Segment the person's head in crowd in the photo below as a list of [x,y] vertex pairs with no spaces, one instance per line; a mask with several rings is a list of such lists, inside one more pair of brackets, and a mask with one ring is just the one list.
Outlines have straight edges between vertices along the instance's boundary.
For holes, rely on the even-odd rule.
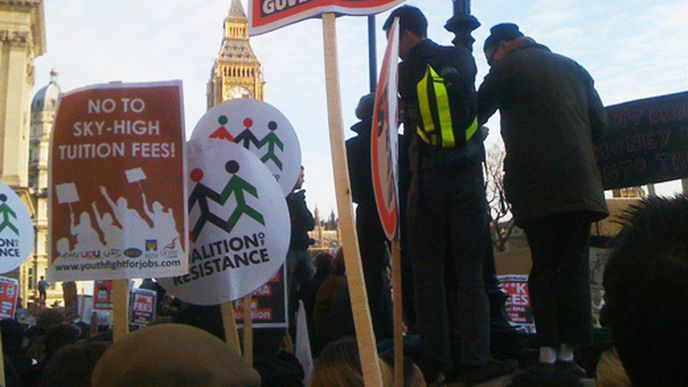
[[71,344],[63,347],[55,353],[47,364],[42,374],[40,387],[60,387],[64,386],[77,387],[91,387],[91,377],[98,360],[107,349],[110,344],[106,342],[95,342]]
[[343,248],[340,247],[336,252],[335,257],[333,262],[332,273],[334,275],[342,276],[346,274],[346,270],[343,252]]
[[293,190],[298,190],[302,189],[303,185],[305,181],[305,175],[304,168],[302,165],[300,168],[300,172],[294,187]]
[[79,338],[84,340],[89,338],[91,333],[91,325],[85,322],[81,321],[75,323],[76,326],[81,330],[81,334]]
[[329,275],[332,271],[333,262],[333,258],[331,254],[327,253],[320,253],[315,257],[314,261],[314,265],[316,270],[316,274],[325,276]]
[[399,17],[399,57],[403,60],[407,59],[413,48],[421,41],[427,38],[428,21],[420,9],[408,5],[404,5],[393,10],[383,25],[383,29],[389,34],[395,18]]
[[112,344],[98,362],[92,376],[92,387],[157,387],[168,386],[183,387],[187,386],[224,387],[258,387],[261,383],[259,374],[245,362],[238,353],[218,338],[198,328],[180,324],[161,324],[138,330],[125,336]]
[[631,208],[622,219],[624,226],[617,238],[604,272],[604,286],[608,321],[618,353],[631,381],[634,386],[651,386],[688,385],[688,299],[688,215],[688,197],[681,195],[671,198],[651,196]]
[[346,337],[330,343],[324,348],[315,362],[313,372],[311,378],[311,387],[352,387],[363,386],[363,381],[362,370],[356,341],[352,338]]
[[63,323],[52,328],[46,336],[45,343],[45,356],[46,360],[50,359],[58,350],[67,345],[75,343],[81,337],[81,329],[72,324],[67,324]]
[[2,350],[6,353],[21,350],[26,343],[25,331],[23,325],[14,319],[5,319],[0,321],[0,328],[2,336]]
[[63,312],[57,309],[44,309],[39,316],[36,325],[40,334],[44,334],[51,330],[54,327],[63,323],[64,319],[64,315]]
[[583,387],[584,385],[582,381],[575,375],[573,373],[561,370],[551,369],[546,369],[538,367],[533,367],[520,372],[515,375],[507,387]]
[[361,97],[355,111],[356,117],[362,121],[367,121],[370,123],[374,111],[375,95],[374,93],[370,93]]
[[516,24],[512,23],[501,23],[494,26],[490,29],[490,33],[491,33],[485,41],[483,50],[488,63],[491,67],[495,63],[501,60],[510,52],[514,50],[517,46],[515,43],[520,39],[525,37]]

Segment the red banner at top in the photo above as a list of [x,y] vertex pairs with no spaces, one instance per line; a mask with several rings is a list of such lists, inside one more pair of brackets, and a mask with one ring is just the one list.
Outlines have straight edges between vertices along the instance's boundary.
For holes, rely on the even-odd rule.
[[305,19],[319,16],[324,13],[332,12],[338,14],[364,16],[376,14],[387,10],[403,2],[405,0],[249,0],[248,4],[249,12],[249,32],[251,36],[262,34]]

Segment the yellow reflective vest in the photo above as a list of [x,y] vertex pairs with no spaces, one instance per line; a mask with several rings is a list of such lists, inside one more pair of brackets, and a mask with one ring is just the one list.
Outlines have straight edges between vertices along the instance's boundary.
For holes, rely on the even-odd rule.
[[418,103],[421,119],[416,132],[424,142],[434,146],[445,148],[452,148],[465,145],[475,134],[478,128],[477,118],[466,128],[455,128],[451,107],[451,103],[460,103],[464,101],[452,101],[444,78],[434,70],[432,66],[428,65],[424,77],[416,84],[418,99]]

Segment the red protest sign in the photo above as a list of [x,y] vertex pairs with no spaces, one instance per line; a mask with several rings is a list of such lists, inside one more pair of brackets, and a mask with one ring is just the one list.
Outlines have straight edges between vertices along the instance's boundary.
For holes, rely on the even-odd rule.
[[347,15],[371,15],[383,12],[403,2],[403,0],[249,0],[248,5],[249,35],[255,35],[262,34],[305,19],[318,16],[324,13],[330,12]]
[[112,294],[113,284],[112,280],[97,280],[94,284],[94,293],[93,310],[112,310]]
[[161,277],[184,274],[187,270],[186,192],[185,175],[185,146],[181,82],[175,81],[159,83],[99,85],[73,91],[61,97],[52,137],[50,156],[50,258],[49,277],[57,281]]
[[130,324],[143,326],[147,326],[151,324],[155,318],[156,306],[156,291],[145,289],[133,289],[131,293],[130,306]]
[[10,319],[15,317],[18,294],[18,280],[6,277],[0,277],[0,319]]
[[383,62],[380,78],[376,92],[371,131],[371,161],[372,179],[376,204],[383,229],[388,239],[393,240],[397,236],[399,215],[398,206],[398,179],[397,162],[398,156],[397,133],[398,121],[397,85],[399,38],[398,18],[391,27],[388,39],[388,43]]
[[[252,328],[285,328],[288,326],[287,317],[287,298],[285,270],[283,265],[271,280],[259,288],[251,295],[252,299]],[[243,319],[243,304],[239,303],[235,310],[235,318],[239,327],[242,327]]]
[[506,311],[512,323],[523,327],[530,333],[535,333],[534,321],[528,291],[528,275],[499,275],[498,279],[500,286],[508,295],[505,305]]

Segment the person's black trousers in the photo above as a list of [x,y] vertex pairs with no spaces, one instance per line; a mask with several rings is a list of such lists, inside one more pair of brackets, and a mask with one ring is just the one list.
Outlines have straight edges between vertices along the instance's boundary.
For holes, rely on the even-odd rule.
[[584,345],[590,342],[592,335],[591,299],[589,277],[590,219],[583,212],[568,212],[529,221],[523,225],[532,254],[532,267],[528,283],[531,302],[537,333],[539,346],[557,347],[562,343],[574,345]]
[[[454,302],[458,318],[457,322],[462,335],[460,354],[463,366],[485,366],[489,356],[489,305],[483,282],[483,264],[485,249],[489,241],[484,231],[487,220],[487,208],[481,168],[479,164],[457,172],[435,171],[424,171],[414,174],[408,199],[408,229],[416,290],[416,316],[419,334],[423,343],[442,359],[445,369],[452,365],[451,357],[447,299],[447,289],[449,282],[455,284],[457,296]],[[448,244],[452,253],[446,254]]]

